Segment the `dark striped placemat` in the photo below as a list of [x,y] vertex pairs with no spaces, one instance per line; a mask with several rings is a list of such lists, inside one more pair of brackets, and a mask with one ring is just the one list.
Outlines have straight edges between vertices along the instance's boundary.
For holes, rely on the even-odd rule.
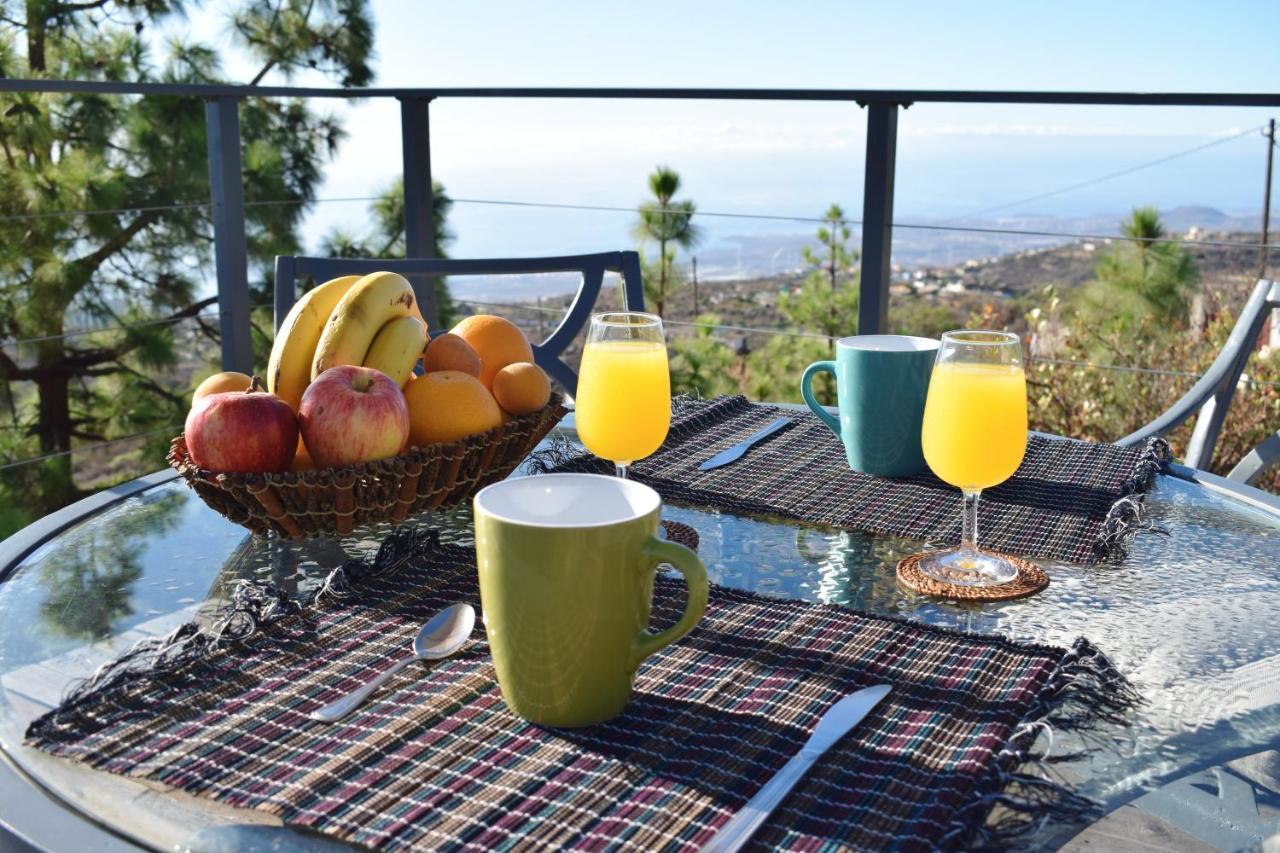
[[[677,402],[669,437],[657,453],[631,465],[631,476],[655,488],[666,500],[682,504],[775,516],[939,543],[960,542],[962,493],[928,472],[894,480],[850,471],[841,442],[810,412],[751,403],[742,396]],[[1088,564],[1123,555],[1125,543],[1142,525],[1142,497],[1171,458],[1167,442],[1159,437],[1133,448],[1032,435],[1022,464],[1011,479],[982,493],[979,512],[979,544],[997,551]],[[763,441],[737,462],[702,473],[697,466],[715,454],[738,443],[782,415],[792,419],[793,425]],[[613,465],[593,456],[554,448],[535,454],[535,470],[612,473]]]
[[[221,802],[271,812],[287,823],[377,848],[478,848],[696,849],[801,747],[821,714],[844,693],[886,681],[894,690],[795,790],[757,836],[757,846],[812,849],[831,842],[861,849],[961,848],[1007,840],[1049,819],[1080,820],[1094,813],[1093,805],[1029,767],[1035,735],[1051,727],[1078,728],[1121,721],[1136,697],[1123,678],[1083,639],[1070,650],[1016,643],[997,636],[965,635],[843,609],[713,588],[705,620],[686,639],[647,660],[638,673],[633,700],[621,718],[582,730],[552,730],[525,723],[505,709],[479,623],[471,645],[453,659],[410,668],[339,724],[314,723],[305,715],[367,679],[405,652],[418,625],[448,602],[478,602],[473,553],[412,532],[387,540],[374,567],[352,562],[335,573],[317,605],[291,603],[269,587],[245,585],[237,592],[235,609],[208,633],[186,628],[167,641],[149,640],[30,726],[27,740],[41,749],[115,773],[139,776]],[[684,605],[681,583],[658,578],[654,623],[672,622]],[[997,800],[1002,807],[998,822],[987,818]]]

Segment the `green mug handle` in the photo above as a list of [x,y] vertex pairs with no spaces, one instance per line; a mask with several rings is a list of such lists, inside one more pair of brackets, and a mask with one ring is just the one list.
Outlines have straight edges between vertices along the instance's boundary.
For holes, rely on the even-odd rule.
[[630,669],[633,673],[643,660],[663,648],[679,640],[693,629],[704,615],[708,599],[709,587],[705,566],[694,552],[679,544],[652,537],[642,546],[642,553],[651,560],[644,564],[642,571],[651,572],[659,563],[668,562],[685,577],[688,588],[688,598],[684,612],[676,624],[658,633],[642,630],[632,643]]
[[827,411],[825,407],[820,404],[813,395],[811,387],[812,378],[817,372],[826,371],[836,378],[836,361],[825,360],[812,363],[806,369],[802,377],[801,384],[802,397],[811,410],[825,423],[838,439],[843,440],[841,433],[839,421]]

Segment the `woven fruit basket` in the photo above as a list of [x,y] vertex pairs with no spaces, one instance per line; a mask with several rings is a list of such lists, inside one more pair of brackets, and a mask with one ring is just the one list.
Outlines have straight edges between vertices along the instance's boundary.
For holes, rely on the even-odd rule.
[[509,475],[566,414],[561,395],[554,393],[546,407],[532,414],[516,417],[494,429],[451,443],[410,448],[391,458],[343,467],[276,474],[215,473],[193,464],[182,435],[173,439],[167,460],[206,504],[230,520],[258,534],[295,538],[349,534],[359,525],[380,522],[398,523],[410,515],[429,510],[454,506],[474,495],[478,490]]

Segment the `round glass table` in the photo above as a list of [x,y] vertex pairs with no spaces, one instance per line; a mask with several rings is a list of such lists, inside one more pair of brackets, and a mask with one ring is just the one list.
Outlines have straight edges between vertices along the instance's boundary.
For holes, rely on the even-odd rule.
[[[664,517],[690,525],[700,533],[700,552],[715,582],[769,594],[832,603],[952,627],[1065,646],[1081,635],[1094,641],[1147,698],[1129,725],[1093,733],[1088,757],[1054,765],[1083,794],[1101,802],[1110,814],[1092,827],[1045,825],[1035,845],[1124,849],[1143,843],[1188,850],[1242,848],[1280,830],[1280,585],[1280,500],[1191,469],[1176,468],[1160,478],[1146,502],[1153,531],[1138,536],[1120,564],[1085,567],[1040,561],[1053,579],[1047,590],[1027,600],[964,606],[922,597],[896,585],[895,564],[924,543],[676,506],[664,507]],[[306,595],[341,559],[374,551],[386,528],[367,528],[346,539],[287,542],[255,538],[209,509],[170,472],[161,472],[67,507],[0,544],[0,822],[10,834],[47,850],[321,848],[346,846],[280,826],[268,815],[224,807],[140,781],[92,771],[22,745],[28,721],[57,704],[67,686],[145,637],[165,634],[215,608],[238,578],[266,579],[296,595]],[[465,543],[472,537],[468,507],[416,518],[413,523],[438,527],[444,540]],[[1081,744],[1058,732],[1052,751],[1063,755]]]

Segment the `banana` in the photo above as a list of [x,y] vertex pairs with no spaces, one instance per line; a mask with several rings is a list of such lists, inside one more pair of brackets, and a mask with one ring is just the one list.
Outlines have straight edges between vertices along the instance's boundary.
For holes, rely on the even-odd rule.
[[267,376],[268,390],[281,398],[297,411],[302,394],[311,381],[311,368],[315,350],[322,333],[333,309],[353,285],[360,280],[360,276],[343,276],[324,283],[307,292],[294,305],[287,315],[276,335],[269,361]]
[[408,281],[398,274],[387,272],[376,272],[365,276],[355,283],[334,308],[317,343],[311,369],[312,379],[331,367],[344,364],[362,365],[373,340],[384,324],[390,320],[411,315],[415,307],[414,294]]
[[364,366],[377,369],[386,374],[402,388],[408,381],[418,360],[422,356],[428,337],[425,324],[412,314],[391,320],[384,324],[374,338],[365,357]]

